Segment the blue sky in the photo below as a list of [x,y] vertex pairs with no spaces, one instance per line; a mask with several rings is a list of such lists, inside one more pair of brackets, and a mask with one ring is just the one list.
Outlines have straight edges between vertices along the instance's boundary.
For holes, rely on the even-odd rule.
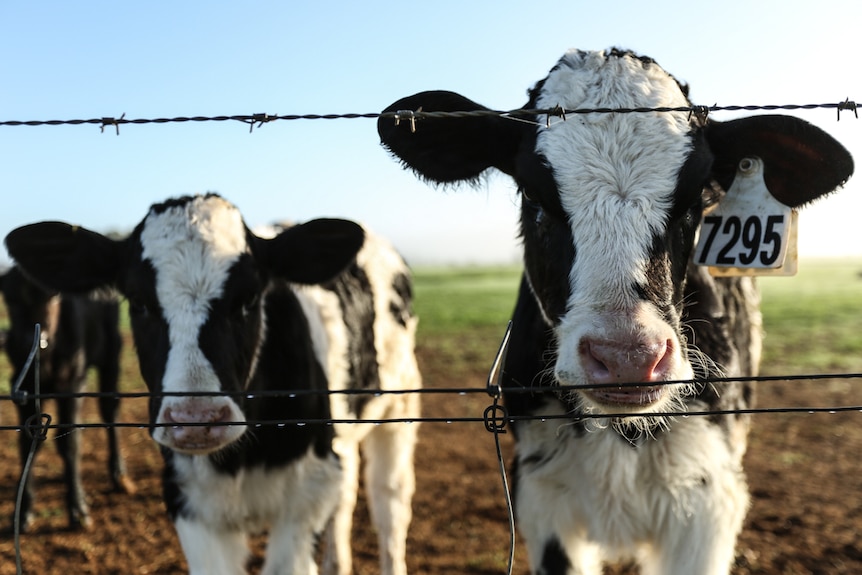
[[[858,27],[862,19],[862,2],[825,0],[804,5],[779,1],[669,2],[511,2],[334,2],[325,0],[280,2],[77,2],[9,1],[0,4],[0,120],[36,120],[114,117],[143,118],[206,115],[377,112],[401,97],[425,89],[451,89],[495,109],[519,108],[526,101],[525,90],[544,75],[568,48],[626,47],[652,57],[691,88],[693,102],[706,105],[820,103],[862,98],[862,75],[858,70]],[[122,126],[119,136],[95,126],[0,127],[0,235],[28,222],[57,218],[101,231],[131,229],[151,204],[177,195],[216,190],[239,206],[251,226],[276,220],[336,216],[360,220],[392,239],[414,264],[514,261],[517,257],[515,191],[504,177],[491,177],[482,188],[434,190],[402,170],[379,146],[374,119],[273,122],[253,131],[237,122]],[[839,193],[801,213],[800,250],[803,256],[862,256],[859,222],[862,194],[858,177]],[[834,109],[793,113],[833,133],[862,163],[862,122],[846,111],[838,123]],[[729,119],[740,114],[716,113],[716,120]]]

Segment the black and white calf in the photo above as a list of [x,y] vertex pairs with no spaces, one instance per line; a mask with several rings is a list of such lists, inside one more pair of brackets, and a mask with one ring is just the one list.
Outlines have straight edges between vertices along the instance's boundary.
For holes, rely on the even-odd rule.
[[[34,342],[35,324],[41,324],[39,392],[44,393],[77,393],[84,390],[89,368],[97,370],[100,393],[117,392],[122,341],[119,329],[119,302],[107,296],[96,297],[64,295],[37,285],[15,265],[0,277],[0,289],[6,305],[10,321],[5,347],[13,372],[11,382],[18,380]],[[91,523],[80,471],[80,433],[59,433],[55,441],[64,465],[64,478],[69,526],[74,527],[88,527]],[[109,469],[114,489],[119,492],[133,493],[136,487],[128,477],[120,450],[118,428],[108,426]],[[37,411],[32,395],[36,389],[33,369],[25,374],[21,389],[30,393],[30,399],[21,405],[16,405],[21,426]],[[58,423],[78,423],[81,398],[65,397],[57,400]],[[26,528],[32,523],[34,498],[32,480],[28,480],[25,486],[20,513],[22,526]],[[108,424],[115,423],[119,409],[119,398],[106,396],[99,399],[99,410],[103,421]],[[18,440],[22,467],[31,447],[31,438],[22,432]]]
[[[409,123],[380,118],[378,128],[383,144],[407,166],[432,183],[471,181],[493,167],[513,177],[520,191],[525,270],[515,311],[503,385],[514,388],[556,384],[597,387],[548,393],[506,393],[510,414],[567,416],[567,420],[516,421],[515,493],[517,521],[528,548],[531,572],[546,574],[598,574],[603,562],[634,557],[646,573],[657,575],[728,574],[749,500],[741,463],[749,422],[739,415],[679,418],[662,414],[740,408],[751,405],[753,390],[749,383],[697,384],[709,375],[747,376],[757,374],[761,345],[759,294],[752,278],[716,279],[692,263],[692,251],[702,213],[720,189],[728,190],[743,159],[760,157],[769,191],[784,204],[797,207],[842,185],[852,173],[853,161],[843,147],[819,129],[791,116],[757,116],[720,123],[684,113],[569,114],[567,118],[486,116],[419,120],[413,132]],[[650,59],[621,50],[602,52],[570,51],[529,93],[528,109],[689,107],[687,89]],[[424,92],[399,100],[385,111],[470,111],[487,109],[452,92]]]
[[412,459],[416,437],[416,424],[327,424],[320,420],[345,419],[413,418],[419,414],[416,394],[333,395],[331,406],[326,390],[394,390],[418,388],[421,382],[413,352],[416,321],[411,308],[411,281],[407,267],[391,246],[354,223],[342,220],[316,220],[288,228],[273,238],[259,238],[247,228],[237,208],[216,194],[168,200],[153,207],[127,240],[113,241],[91,231],[61,223],[39,223],[17,229],[6,237],[7,248],[20,265],[42,282],[69,291],[112,285],[127,297],[141,372],[153,396],[150,407],[151,433],[164,455],[164,498],[192,573],[204,575],[245,573],[248,533],[268,527],[270,538],[263,574],[315,574],[314,543],[328,523],[332,533],[326,567],[334,573],[351,572],[350,529],[357,488],[359,442],[367,458],[365,469],[370,508],[379,535],[382,574],[405,574],[405,545],[414,488]]

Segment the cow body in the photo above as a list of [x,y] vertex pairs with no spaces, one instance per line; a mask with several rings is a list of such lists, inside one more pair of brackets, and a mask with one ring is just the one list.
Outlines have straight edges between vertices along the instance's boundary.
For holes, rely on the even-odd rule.
[[[119,331],[119,303],[114,298],[65,295],[43,288],[24,275],[18,267],[13,267],[0,277],[0,288],[11,320],[5,348],[13,369],[12,381],[18,381],[34,343],[35,324],[41,324],[39,393],[76,393],[84,391],[88,368],[97,370],[99,391],[108,394],[118,392],[119,365],[122,340]],[[56,443],[64,465],[64,481],[67,491],[66,502],[70,527],[87,527],[91,522],[80,472],[79,433],[62,433],[57,436]],[[136,489],[128,477],[120,450],[118,429],[111,426],[116,420],[119,409],[119,398],[108,395],[99,398],[99,408],[102,419],[108,425],[109,471],[115,491],[131,493]],[[31,396],[22,404],[16,405],[21,426],[36,414],[34,370],[30,369],[25,375],[21,387]],[[73,424],[79,421],[81,398],[64,397],[57,400],[58,418],[60,424]],[[33,521],[34,490],[28,479],[25,485],[21,508],[21,523],[26,529]],[[22,467],[29,454],[32,440],[23,432],[18,440]]]
[[[143,376],[153,394],[149,410],[153,438],[160,444],[164,460],[164,499],[193,574],[243,574],[247,558],[247,535],[268,527],[270,538],[263,574],[315,574],[314,550],[316,538],[329,528],[326,571],[349,574],[351,567],[349,536],[356,497],[360,442],[368,460],[365,466],[370,508],[380,536],[382,573],[406,573],[404,551],[414,485],[412,461],[416,426],[331,424],[332,417],[348,422],[358,418],[417,417],[418,401],[397,395],[327,395],[328,390],[372,391],[409,389],[421,385],[413,351],[416,320],[412,314],[409,270],[390,245],[351,222],[323,219],[287,228],[273,238],[260,238],[246,228],[237,209],[216,194],[175,199],[155,206],[125,243],[111,243],[94,233],[51,223],[26,227],[6,238],[11,254],[38,277],[73,288],[83,284],[114,285],[129,299],[131,321]],[[45,268],[47,255],[32,247],[50,237],[69,246],[59,273]],[[109,263],[84,274],[73,266],[80,256],[101,252]]]
[[[742,464],[749,424],[747,416],[673,417],[687,412],[732,410],[750,406],[754,395],[751,382],[705,382],[710,376],[756,376],[760,359],[761,327],[758,292],[752,278],[715,279],[690,258],[701,215],[728,189],[741,162],[760,157],[770,193],[793,208],[842,186],[854,168],[848,152],[825,133],[794,117],[760,116],[720,123],[682,111],[642,113],[501,116],[481,115],[416,121],[415,128],[383,116],[377,125],[383,144],[407,166],[434,183],[473,181],[491,167],[512,176],[520,191],[525,270],[514,314],[511,341],[503,373],[505,399],[510,415],[536,418],[515,421],[514,492],[516,517],[529,552],[533,574],[598,574],[606,561],[637,559],[644,574],[728,574],[749,500]],[[616,49],[608,52],[569,51],[531,91],[525,110],[690,107],[686,89],[650,59]],[[425,92],[402,99],[385,110],[488,112],[486,108],[452,92]]]

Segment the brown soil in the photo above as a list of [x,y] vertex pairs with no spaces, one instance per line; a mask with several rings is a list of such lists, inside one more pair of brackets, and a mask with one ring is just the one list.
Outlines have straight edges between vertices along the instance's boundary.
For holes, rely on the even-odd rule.
[[[753,503],[738,545],[735,574],[862,574],[862,414],[854,412],[830,414],[763,414],[755,416],[746,464]],[[173,529],[164,512],[160,491],[161,458],[145,430],[123,429],[123,443],[130,473],[138,487],[136,495],[111,493],[102,429],[83,429],[84,477],[92,511],[93,527],[87,532],[67,531],[60,463],[50,439],[33,468],[38,481],[37,520],[32,531],[22,536],[23,574],[183,574],[185,566]],[[493,438],[481,423],[423,423],[416,461],[418,485],[408,546],[408,568],[416,574],[505,574],[509,542],[508,522]],[[761,384],[758,403],[763,406],[819,406],[861,403],[853,394],[854,381],[828,381]],[[491,400],[483,395],[446,395],[424,396],[424,415],[438,417],[480,416]],[[446,362],[420,347],[419,354],[427,387],[482,387],[485,375],[482,365],[453,381]],[[0,456],[5,462],[0,471],[0,520],[11,516],[18,473],[15,431],[0,432]],[[355,573],[377,574],[376,542],[361,500],[357,512],[354,542]],[[7,530],[0,533],[0,575],[15,574],[15,557],[12,534]],[[145,422],[146,401],[137,399],[124,402],[122,421]],[[515,574],[527,573],[526,553],[520,541],[515,550]],[[7,425],[17,420],[9,402],[0,405],[0,422]],[[263,538],[254,541],[255,558],[250,567],[252,574],[260,569]],[[98,422],[94,402],[86,401],[84,422]],[[502,436],[507,461],[511,451],[511,437]],[[497,343],[489,342],[489,361]],[[608,573],[634,573],[623,569]]]

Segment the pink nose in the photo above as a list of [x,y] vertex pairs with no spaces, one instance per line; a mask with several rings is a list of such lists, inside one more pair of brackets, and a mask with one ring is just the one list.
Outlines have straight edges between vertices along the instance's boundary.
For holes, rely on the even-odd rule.
[[667,380],[671,368],[673,349],[671,340],[665,340],[650,342],[625,342],[582,338],[578,352],[589,382],[597,384],[633,383],[647,383]]
[[173,448],[191,451],[208,451],[222,446],[227,440],[230,426],[220,425],[232,421],[232,411],[228,405],[210,406],[204,408],[190,401],[188,404],[180,404],[164,408],[162,412],[162,422],[171,426],[165,427],[165,435],[169,438]]

